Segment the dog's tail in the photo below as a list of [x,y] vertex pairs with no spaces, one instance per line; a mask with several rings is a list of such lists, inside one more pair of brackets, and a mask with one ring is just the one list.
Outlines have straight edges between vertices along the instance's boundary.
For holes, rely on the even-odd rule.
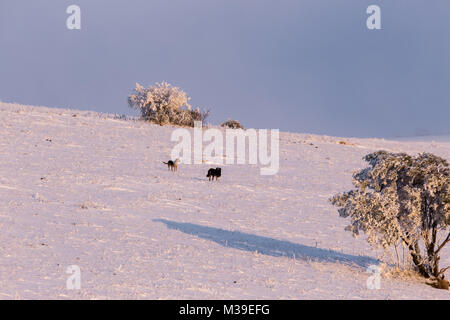
[[163,164],[168,164],[168,162],[163,162]]

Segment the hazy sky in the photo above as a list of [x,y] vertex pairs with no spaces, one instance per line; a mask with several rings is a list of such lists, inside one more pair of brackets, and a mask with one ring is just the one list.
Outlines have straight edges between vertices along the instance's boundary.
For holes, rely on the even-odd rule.
[[[192,99],[192,104],[211,110],[210,122],[217,124],[228,118],[237,119],[246,127],[263,128],[278,128],[282,130],[344,136],[366,136],[389,137],[422,133],[450,133],[450,0],[398,0],[394,1],[332,0],[72,0],[0,0],[0,100],[26,104],[94,110],[108,113],[137,114],[128,107],[126,100],[137,82],[147,86],[164,80],[185,90]],[[373,4],[380,5],[382,30],[368,30],[366,26],[366,8]],[[81,7],[81,30],[68,30],[66,26],[66,9],[71,3]]]

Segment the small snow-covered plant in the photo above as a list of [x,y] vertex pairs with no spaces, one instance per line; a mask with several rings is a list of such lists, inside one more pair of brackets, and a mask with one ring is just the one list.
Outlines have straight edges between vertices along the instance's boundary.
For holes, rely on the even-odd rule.
[[424,277],[443,277],[445,272],[449,267],[440,269],[439,265],[440,255],[444,247],[450,240],[450,233],[447,229],[450,224],[450,169],[446,160],[429,153],[422,153],[415,157],[402,153],[395,154],[384,151],[380,151],[366,155],[364,159],[369,163],[369,167],[353,174],[353,182],[355,189],[335,196],[330,199],[331,203],[339,207],[339,215],[344,218],[351,217],[351,224],[345,229],[352,232],[355,237],[362,231],[368,236],[369,243],[375,247],[389,250],[394,246],[398,262],[399,258],[397,248],[401,245],[406,249],[416,270]]
[[229,119],[228,120],[222,123],[221,126],[222,127],[224,127],[234,129],[244,129],[244,128],[237,120],[233,120]]
[[139,110],[143,119],[149,121],[164,125],[172,124],[184,126],[189,126],[193,127],[195,121],[204,121],[209,114],[209,111],[201,111],[198,107],[194,109],[188,103],[190,99],[184,91],[165,82],[164,82],[145,88],[137,83],[133,93],[128,98],[128,102],[131,108]]

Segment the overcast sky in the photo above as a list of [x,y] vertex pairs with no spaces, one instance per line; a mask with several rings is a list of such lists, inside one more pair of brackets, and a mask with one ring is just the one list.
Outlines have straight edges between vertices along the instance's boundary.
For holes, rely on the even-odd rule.
[[[450,133],[450,0],[398,0],[394,1],[334,0],[71,0],[0,0],[0,100],[25,104],[93,110],[111,113],[134,114],[125,101],[137,82],[147,86],[164,80],[185,90],[191,98],[192,105],[210,109],[212,114],[209,120],[216,125],[228,118],[239,120],[245,127],[262,128],[278,128],[284,131],[302,132],[342,136],[379,137],[407,136],[426,133],[435,134]],[[382,30],[368,30],[366,26],[366,8],[373,4],[380,5]],[[81,30],[68,30],[66,26],[66,7],[76,3],[81,9]]]

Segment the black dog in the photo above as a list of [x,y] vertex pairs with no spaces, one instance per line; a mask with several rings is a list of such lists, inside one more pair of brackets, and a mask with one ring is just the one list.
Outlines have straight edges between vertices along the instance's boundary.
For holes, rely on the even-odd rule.
[[208,170],[208,173],[206,177],[210,178],[209,179],[209,181],[214,180],[214,176],[216,178],[216,182],[221,176],[221,168],[217,167],[219,168],[212,168]]

